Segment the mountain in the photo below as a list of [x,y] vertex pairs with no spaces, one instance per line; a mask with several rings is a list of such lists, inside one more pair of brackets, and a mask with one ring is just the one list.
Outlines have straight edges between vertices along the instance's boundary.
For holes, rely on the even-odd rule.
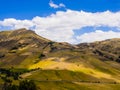
[[[31,30],[27,30],[23,28],[23,29],[7,31],[1,31],[0,34],[0,67],[1,71],[0,80],[0,86],[2,85],[4,81],[2,79],[6,74],[8,77],[8,73],[3,73],[6,71],[12,72],[13,73],[17,73],[18,77],[17,81],[13,79],[12,78],[13,84],[19,85],[18,84],[18,82],[25,79],[30,79],[34,80],[40,90],[81,90],[97,90],[101,89],[106,90],[118,90],[120,87],[120,74],[119,76],[120,70],[120,40],[119,38],[96,42],[90,43],[83,43],[76,45],[72,45],[68,43],[64,42],[55,42],[42,37],[38,35],[33,31]],[[7,79],[11,79],[12,75],[14,76],[14,74],[11,75],[9,75],[11,77]],[[46,88],[46,84],[47,82],[47,86]]]
[[[32,63],[34,63],[38,61],[39,59],[40,61],[40,54],[41,56],[42,57],[43,57],[48,53],[53,51],[54,48],[54,51],[58,49],[59,49],[63,48],[61,49],[72,47],[69,44],[65,43],[60,43],[52,42],[52,41],[39,36],[33,31],[31,30],[27,30],[23,28],[23,29],[16,30],[10,31],[4,31],[0,32],[0,60],[1,62],[0,67],[4,66],[6,67],[17,66],[15,67],[19,66],[23,67]],[[23,60],[25,63],[22,64]],[[53,45],[54,43],[54,47]],[[21,62],[21,66],[20,64]]]
[[106,61],[104,60],[109,60],[113,61],[120,62],[120,39],[116,38],[114,39],[110,39],[103,41],[96,42],[92,43],[84,43],[77,45],[80,49],[86,49],[93,52],[93,53],[99,57],[100,57],[101,60]]

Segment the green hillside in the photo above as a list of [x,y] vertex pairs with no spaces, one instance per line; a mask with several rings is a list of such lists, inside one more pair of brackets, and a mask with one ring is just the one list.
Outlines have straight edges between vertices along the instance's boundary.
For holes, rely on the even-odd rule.
[[37,90],[101,90],[99,89],[106,90],[119,90],[120,86],[120,74],[119,76],[120,70],[120,39],[114,39],[91,43],[84,43],[76,45],[72,45],[68,43],[62,42],[61,43],[52,41],[37,35],[34,31],[28,30],[24,29],[15,30],[11,31],[4,31],[0,32],[0,88],[2,88],[5,82],[10,80],[13,82],[8,82],[18,86],[20,81],[25,80],[33,80],[37,86]]

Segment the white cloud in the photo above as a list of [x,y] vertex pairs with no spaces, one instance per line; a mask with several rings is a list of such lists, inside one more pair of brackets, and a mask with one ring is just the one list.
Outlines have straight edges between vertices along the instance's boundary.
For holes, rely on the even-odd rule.
[[100,41],[108,39],[116,38],[120,38],[120,32],[116,32],[109,30],[111,31],[106,31],[106,32],[101,30],[97,30],[94,32],[86,33],[80,36],[77,36],[77,39],[82,42],[89,42]]
[[17,20],[13,18],[8,18],[10,19],[4,19],[4,21],[0,21],[0,26],[10,26],[12,30],[13,29],[16,29],[23,28],[23,27],[27,29],[30,29],[28,28],[33,27],[34,24],[33,23],[31,20]]
[[56,4],[51,0],[50,1],[49,3],[50,7],[57,9],[55,8],[59,8],[66,7],[63,3],[61,3],[58,5]]
[[67,7],[62,3],[60,3],[59,6],[62,7]]
[[[72,43],[87,42],[85,41],[89,42],[98,40],[98,33],[96,32],[92,32],[87,34],[95,33],[91,35],[93,35],[96,37],[92,38],[91,37],[88,41],[87,39],[86,41],[87,37],[89,38],[89,35],[84,34],[81,36],[75,36],[74,30],[79,30],[84,27],[89,27],[87,26],[96,27],[102,26],[111,27],[115,27],[119,29],[120,29],[120,12],[112,12],[108,11],[102,12],[98,12],[94,13],[81,11],[68,10],[66,11],[57,11],[56,13],[46,17],[42,17],[38,16],[35,17],[31,20],[17,20],[12,18],[8,19],[4,19],[3,21],[0,21],[0,26],[10,26],[12,30],[13,29],[24,28],[30,29],[28,28],[35,27],[32,29],[34,29],[36,33],[42,36],[55,41],[62,41]],[[101,33],[103,37],[101,40],[104,38],[105,40],[106,38],[107,37],[103,35],[107,35],[106,33],[114,32],[107,38],[113,38],[115,32],[111,31],[107,31],[109,32]],[[117,32],[116,37],[120,38],[120,32]],[[86,36],[85,37],[85,38],[82,37]],[[100,38],[102,37],[100,36],[99,36]]]

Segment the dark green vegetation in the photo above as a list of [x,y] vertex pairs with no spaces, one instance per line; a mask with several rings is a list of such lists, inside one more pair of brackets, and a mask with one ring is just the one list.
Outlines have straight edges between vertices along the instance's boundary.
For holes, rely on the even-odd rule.
[[[49,40],[39,36],[38,35],[34,33],[34,31],[23,29],[18,29],[20,30],[8,31],[4,31],[0,32],[0,89],[4,88],[4,90],[34,90],[32,89],[37,90],[35,89],[42,90],[102,90],[119,90],[120,86],[120,39],[114,39],[91,43],[84,43],[77,45],[73,45],[63,42],[60,43]],[[7,89],[5,89],[6,86]]]
[[3,85],[2,86],[2,90],[37,90],[36,83],[35,85],[34,81],[30,80],[22,80],[24,81],[20,81],[18,85],[12,84],[13,83],[9,81],[5,81]]

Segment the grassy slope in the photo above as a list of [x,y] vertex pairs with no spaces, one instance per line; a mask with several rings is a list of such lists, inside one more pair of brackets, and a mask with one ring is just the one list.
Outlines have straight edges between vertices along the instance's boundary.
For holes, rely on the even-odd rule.
[[49,87],[49,90],[119,90],[120,86],[118,83],[118,85],[106,84],[95,84],[83,83],[79,83],[75,84],[77,83],[63,82],[65,83],[57,82],[46,82],[48,83],[44,82],[37,82],[38,86],[41,90],[48,90]]
[[[48,56],[52,58],[43,59],[42,61],[41,61],[37,63],[30,66],[29,69],[41,68],[44,70],[42,71],[38,71],[31,73],[33,74],[25,78],[27,78],[37,80],[37,81],[42,80],[70,80],[68,81],[80,80],[93,82],[100,81],[101,84],[97,84],[91,83],[92,84],[86,83],[82,83],[61,82],[56,82],[60,84],[55,85],[57,84],[54,82],[47,82],[49,85],[45,89],[46,85],[45,82],[37,82],[41,89],[46,90],[50,87],[55,89],[50,89],[53,90],[58,90],[61,88],[64,90],[81,90],[79,89],[88,90],[99,90],[99,88],[105,90],[116,90],[119,88],[119,84],[106,84],[103,82],[111,82],[109,83],[116,81],[114,82],[119,82],[120,80],[120,75],[119,77],[120,69],[117,68],[120,68],[119,63],[115,62],[111,62],[105,61],[104,62],[100,60],[93,55],[89,54],[91,53],[84,54],[80,52],[76,52],[69,50],[63,50],[65,51],[60,51],[53,53],[49,54]],[[53,57],[53,56],[57,56],[58,57]],[[65,83],[65,87],[64,84],[64,83]]]
[[[102,79],[100,79],[87,75],[83,73],[78,72],[74,72],[65,70],[40,70],[32,72],[32,74],[27,76],[28,77],[24,77],[24,78],[31,79],[35,80],[36,83],[39,88],[41,88],[41,90],[48,90],[49,87],[49,90],[101,90],[99,89],[108,90],[118,90],[120,88],[120,84],[110,84],[112,83],[108,81],[110,80],[102,81]],[[75,82],[80,80],[84,81],[82,83],[80,82]],[[93,82],[98,82],[96,81],[100,81],[100,83],[95,83]],[[62,80],[64,81],[61,81]],[[67,81],[69,82],[66,82]]]
[[[59,89],[66,90],[81,90],[79,89],[86,90],[99,90],[99,88],[105,90],[116,90],[119,88],[119,84],[107,84],[103,82],[113,83],[115,80],[115,82],[119,82],[120,80],[120,75],[119,77],[120,69],[117,68],[120,68],[119,64],[115,62],[105,62],[101,61],[90,54],[83,54],[79,52],[75,52],[67,50],[66,51],[64,50],[65,51],[60,51],[47,55],[51,58],[42,59],[44,60],[40,61],[37,63],[29,66],[29,69],[41,68],[42,70],[35,71],[30,74],[24,78],[32,79],[35,80],[39,87],[43,90],[47,90],[47,88],[51,88],[51,90],[61,90]],[[100,84],[90,83],[80,83],[66,82],[39,82],[39,80],[64,80],[73,81],[80,80],[94,82],[100,81]],[[49,85],[46,88],[46,83]],[[53,57],[53,56],[57,56],[58,57]],[[115,68],[113,67],[118,66]]]
[[[43,59],[37,63],[32,62],[37,59],[38,59],[38,55],[36,55],[30,56],[21,63],[19,67],[22,67],[30,69],[42,68],[44,70],[42,71],[37,70],[39,71],[32,72],[27,76],[25,78],[31,79],[35,80],[37,84],[42,90],[46,90],[49,88],[51,88],[51,90],[61,90],[59,89],[66,90],[77,90],[85,88],[83,89],[86,90],[96,90],[100,88],[103,88],[103,90],[106,90],[110,88],[114,90],[118,90],[114,88],[117,88],[120,86],[117,84],[113,85],[109,84],[95,84],[83,83],[85,84],[79,83],[81,84],[77,83],[78,84],[71,82],[39,82],[39,80],[67,80],[72,81],[77,80],[90,81],[97,82],[95,81],[106,82],[115,82],[113,81],[119,82],[120,78],[119,76],[120,70],[112,67],[117,66],[118,69],[120,67],[118,63],[114,62],[109,62],[109,65],[108,62],[104,62],[99,60],[92,55],[90,54],[83,54],[79,52],[75,52],[70,50],[63,50],[65,51],[61,51],[50,53],[46,59]],[[49,84],[46,88],[46,83]],[[27,64],[29,66],[26,66],[26,62]],[[57,56],[58,57],[53,57],[53,56]]]
[[[8,49],[6,49],[7,45],[5,48],[1,48],[0,52],[6,52],[6,56],[5,57],[0,59],[0,67],[4,67],[6,68],[11,67],[20,68],[33,69],[40,68],[43,70],[38,70],[25,74],[21,75],[24,79],[26,78],[35,80],[38,86],[43,90],[53,90],[97,90],[101,89],[106,90],[118,90],[118,88],[120,88],[119,84],[107,84],[112,82],[120,82],[120,77],[119,75],[120,71],[120,67],[119,63],[112,61],[103,61],[99,60],[98,56],[94,55],[88,48],[84,50],[85,49],[75,49],[74,51],[72,46],[66,43],[54,43],[53,47],[54,47],[58,48],[55,51],[49,52],[51,50],[51,46],[49,44],[44,50],[45,54],[46,52],[46,57],[42,59],[38,58],[42,51],[42,48],[50,41],[48,40],[38,36],[36,36],[36,34],[30,32],[26,32],[21,34],[15,37],[16,33],[21,33],[21,30],[18,32],[14,31],[12,32],[6,33],[8,32],[2,32],[1,38],[5,38],[0,40],[1,43],[3,39],[4,40],[11,39],[15,39],[15,42],[12,43],[13,45],[10,43],[7,44],[9,48],[18,44],[16,43],[22,43],[22,47],[18,47],[20,48],[14,50]],[[72,82],[48,82],[44,81],[40,82],[40,80],[63,80],[74,81]],[[76,80],[94,82],[98,81],[101,83],[81,83],[75,82]],[[110,43],[102,43],[100,47],[96,47],[102,49],[104,45],[105,44],[105,46]],[[26,41],[29,44],[25,45]],[[17,37],[18,42],[17,40],[16,42],[16,37]],[[110,51],[106,51],[104,52],[108,52]],[[105,82],[109,82],[107,83],[103,83]],[[119,46],[118,44],[117,49]],[[7,35],[6,36],[6,37],[3,36]],[[33,38],[30,37],[32,36]],[[12,38],[7,38],[10,37]],[[33,39],[36,38],[38,39]],[[47,87],[46,85],[47,82]]]

